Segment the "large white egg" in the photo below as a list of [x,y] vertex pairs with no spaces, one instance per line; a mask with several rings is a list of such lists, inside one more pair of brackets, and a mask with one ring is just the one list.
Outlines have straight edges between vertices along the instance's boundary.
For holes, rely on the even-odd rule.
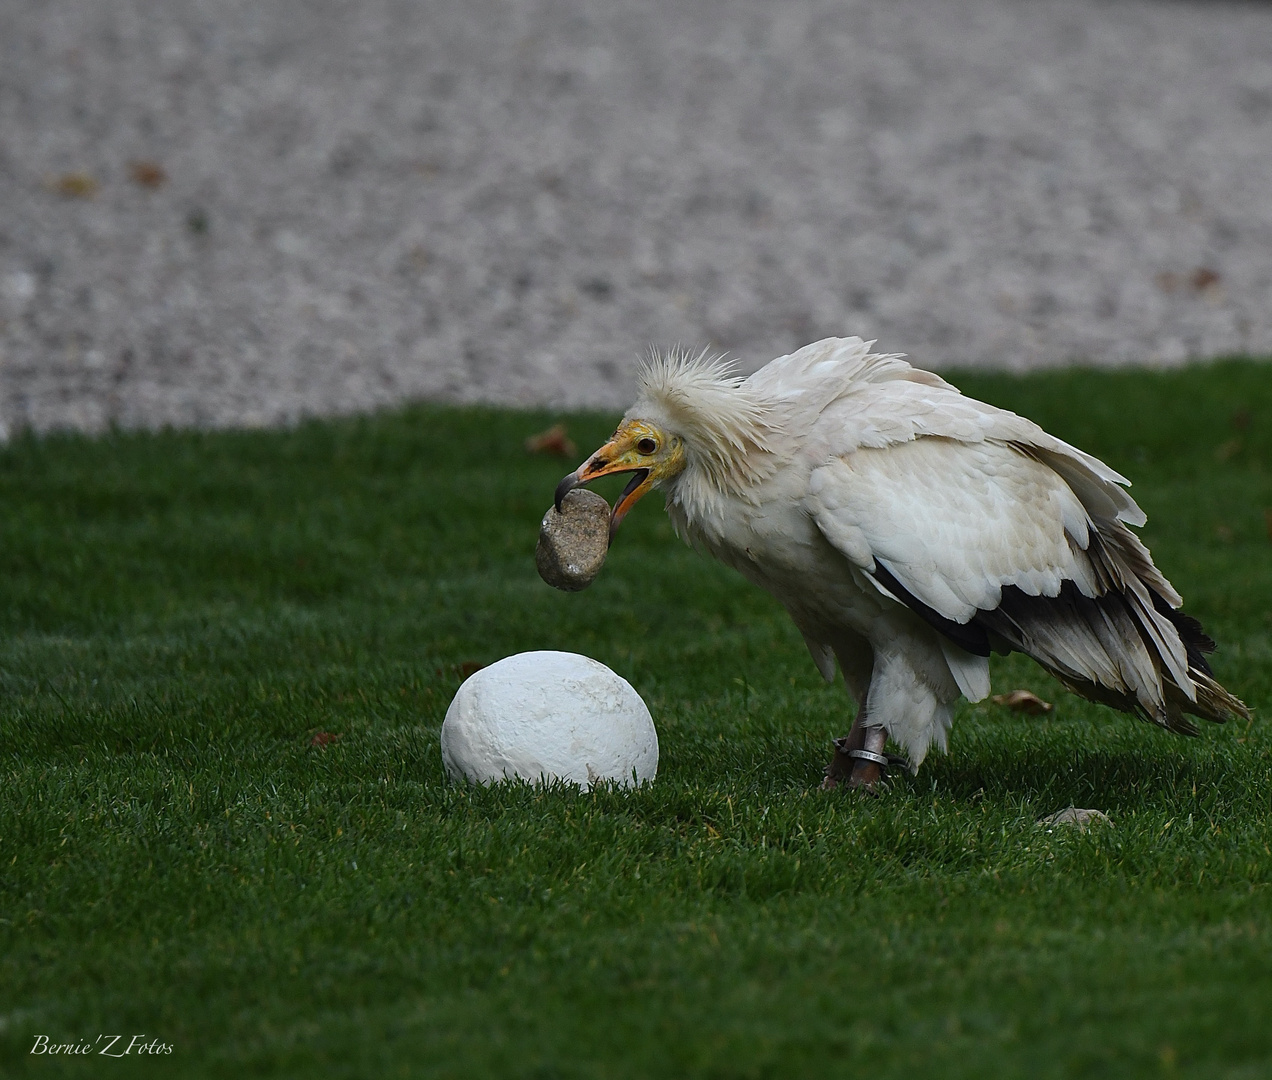
[[655,778],[658,759],[658,739],[649,710],[631,685],[604,665],[583,655],[553,651],[536,651],[512,655],[475,673],[461,685],[448,709],[440,735],[444,765],[452,778],[487,783],[517,777],[533,782],[563,780],[585,787],[601,779],[626,785]]

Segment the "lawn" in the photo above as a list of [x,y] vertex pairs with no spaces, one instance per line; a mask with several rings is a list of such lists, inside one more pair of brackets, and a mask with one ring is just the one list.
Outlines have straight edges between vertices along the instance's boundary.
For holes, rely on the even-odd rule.
[[[290,431],[22,437],[0,450],[0,1073],[13,1076],[578,1077],[1261,1077],[1272,1075],[1272,734],[1260,715],[1272,697],[1272,368],[1236,362],[1163,374],[1070,372],[1026,377],[956,376],[965,390],[1027,414],[1133,477],[1156,559],[1220,643],[1216,674],[1257,710],[1255,720],[1179,738],[1075,698],[1018,656],[995,662],[995,692],[1028,687],[1058,706],[1048,717],[1024,717],[989,703],[961,707],[950,749],[876,798],[817,790],[831,737],[846,732],[852,713],[842,686],[826,687],[777,604],[676,541],[655,496],[626,521],[600,579],[584,594],[560,595],[537,580],[532,555],[538,521],[569,462],[525,454],[521,440],[557,416],[421,406],[366,418],[306,423]],[[581,651],[613,667],[644,695],[660,730],[659,779],[636,792],[457,787],[444,781],[437,738],[448,701],[472,666],[535,647]],[[37,1038],[88,1045],[115,1033],[169,1053],[119,1059],[31,1055]],[[1035,820],[1070,804],[1107,811],[1112,827],[1046,831]],[[603,441],[615,417],[568,417],[581,454]]]

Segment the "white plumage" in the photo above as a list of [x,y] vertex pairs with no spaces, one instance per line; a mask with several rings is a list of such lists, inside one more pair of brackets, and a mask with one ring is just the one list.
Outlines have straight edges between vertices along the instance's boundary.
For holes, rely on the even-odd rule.
[[855,731],[873,728],[881,749],[883,731],[904,747],[916,769],[933,743],[944,749],[957,697],[979,700],[989,693],[988,655],[991,649],[1025,651],[1077,692],[1179,731],[1194,731],[1186,713],[1217,721],[1247,711],[1211,677],[1202,652],[1213,648],[1130,528],[1146,521],[1118,473],[1020,416],[964,396],[944,380],[855,338],[818,341],[741,379],[720,361],[676,355],[653,360],[642,372],[639,397],[611,441],[562,483],[561,491],[609,472],[638,473],[615,512],[615,524],[648,487],[661,487],[677,534],[773,594],[791,614],[823,676],[833,678],[836,658],[860,707]]

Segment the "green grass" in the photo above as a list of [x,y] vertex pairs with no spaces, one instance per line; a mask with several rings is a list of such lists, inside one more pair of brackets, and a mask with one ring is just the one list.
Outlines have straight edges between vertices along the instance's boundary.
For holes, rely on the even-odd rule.
[[[1272,1074],[1272,737],[1262,720],[1179,738],[1073,698],[1019,657],[996,662],[995,690],[1029,687],[1059,705],[1049,718],[1023,718],[987,703],[960,710],[951,750],[876,799],[816,790],[832,736],[845,732],[851,713],[842,686],[825,687],[776,603],[678,544],[653,497],[630,516],[596,585],[569,597],[539,583],[531,556],[539,518],[565,463],[523,455],[520,441],[549,415],[420,407],[370,418],[305,424],[292,431],[21,438],[0,452],[0,1072],[9,1075],[664,1077],[1263,1077]],[[1272,370],[1232,363],[1177,372],[957,378],[968,391],[1028,414],[1134,478],[1155,557],[1221,643],[1216,673],[1257,709],[1272,703]],[[637,792],[461,788],[444,782],[437,733],[465,666],[536,647],[584,652],[615,668],[645,696],[660,729],[659,780]],[[100,1033],[143,1034],[173,1047],[168,1057],[52,1059],[28,1054],[36,1035],[91,1042]],[[1107,810],[1115,826],[1082,834],[1037,828],[1038,816],[1071,804]],[[582,453],[604,439],[613,417],[571,418]]]

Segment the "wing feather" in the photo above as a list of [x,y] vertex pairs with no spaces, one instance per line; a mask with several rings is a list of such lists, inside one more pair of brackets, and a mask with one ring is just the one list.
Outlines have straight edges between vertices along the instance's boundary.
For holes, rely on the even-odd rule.
[[[1019,416],[964,397],[940,378],[917,372],[895,357],[872,358],[852,353],[852,378],[822,402],[805,451],[813,460],[805,508],[825,538],[865,573],[882,594],[906,603],[965,653],[987,654],[992,640],[1028,652],[1073,687],[1181,731],[1192,728],[1180,710],[1219,719],[1211,695],[1198,706],[1198,668],[1180,632],[1179,597],[1130,528],[1146,521],[1120,474]],[[980,690],[975,668],[950,667],[964,692]],[[807,357],[825,376],[829,359]]]
[[1029,595],[1058,596],[1062,582],[1071,579],[1089,591],[1096,587],[1096,576],[1082,547],[1092,523],[1076,496],[1054,472],[1008,445],[986,442],[971,444],[933,436],[879,448],[862,448],[834,459],[811,473],[807,506],[822,533],[861,568],[872,573],[880,561],[915,597],[946,619],[965,624],[979,611],[997,607],[1004,586],[1013,585]]

